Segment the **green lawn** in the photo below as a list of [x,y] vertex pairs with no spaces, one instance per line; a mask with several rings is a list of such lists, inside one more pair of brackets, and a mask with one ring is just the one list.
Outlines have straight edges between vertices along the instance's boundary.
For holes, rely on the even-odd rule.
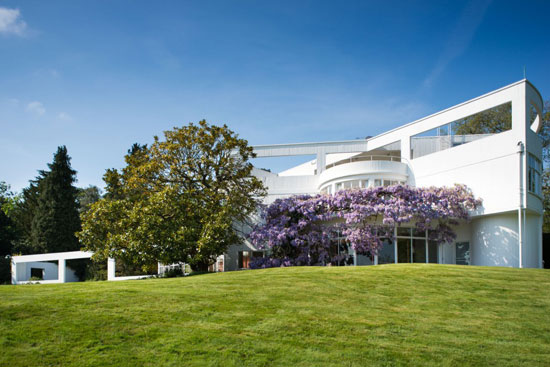
[[52,285],[0,286],[0,366],[37,366],[44,365],[83,366],[203,366],[296,366],[435,365],[550,366],[550,271],[543,270],[404,264],[363,267],[332,267],[284,268],[201,275],[184,278],[113,282],[94,282]]

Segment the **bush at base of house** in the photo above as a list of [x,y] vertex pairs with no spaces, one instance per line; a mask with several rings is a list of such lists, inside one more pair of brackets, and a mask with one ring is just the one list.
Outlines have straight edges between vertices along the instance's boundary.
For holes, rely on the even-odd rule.
[[266,257],[262,257],[258,258],[252,258],[249,265],[250,269],[274,268],[275,267],[288,267],[296,265],[292,259],[288,258],[281,259]]

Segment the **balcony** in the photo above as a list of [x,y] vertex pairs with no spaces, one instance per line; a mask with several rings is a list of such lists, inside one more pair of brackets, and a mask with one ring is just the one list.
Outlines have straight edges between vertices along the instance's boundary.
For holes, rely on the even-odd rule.
[[382,179],[386,179],[400,181],[407,181],[408,177],[408,166],[401,157],[393,156],[387,156],[369,155],[365,156],[353,157],[336,162],[326,166],[326,168],[319,176],[318,187],[320,188],[328,184],[355,178]]

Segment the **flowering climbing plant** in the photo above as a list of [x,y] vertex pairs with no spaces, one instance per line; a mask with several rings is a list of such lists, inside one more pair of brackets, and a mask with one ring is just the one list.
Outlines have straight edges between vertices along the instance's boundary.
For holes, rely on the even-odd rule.
[[428,230],[429,239],[441,243],[450,242],[457,237],[452,227],[469,219],[469,213],[481,206],[481,200],[475,198],[470,190],[465,186],[416,188],[405,185],[396,186],[343,190],[331,195],[326,194],[294,196],[277,200],[267,207],[262,214],[263,223],[255,227],[249,236],[252,242],[257,248],[270,250],[267,258],[255,259],[251,262],[251,268],[298,265],[321,265],[345,260],[348,255],[335,250],[335,239],[339,238],[345,241],[357,254],[376,255],[381,248],[383,239],[393,239],[395,226],[407,225],[421,231]]

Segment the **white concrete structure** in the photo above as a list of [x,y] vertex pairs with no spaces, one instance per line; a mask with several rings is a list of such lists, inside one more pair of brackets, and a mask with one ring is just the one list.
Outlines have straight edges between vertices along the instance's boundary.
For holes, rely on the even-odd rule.
[[[25,284],[30,282],[43,284],[58,283],[75,282],[79,281],[73,270],[66,266],[67,260],[84,259],[90,259],[94,254],[93,252],[77,251],[71,252],[66,252],[28,255],[14,256],[11,259],[12,284]],[[115,259],[109,258],[107,264],[107,280],[112,281],[139,279],[150,277],[152,275],[124,276],[115,276]],[[42,275],[37,277],[42,280],[30,280],[33,272],[38,272]]]
[[[278,174],[258,169],[253,172],[268,188],[267,205],[278,198],[298,194],[334,193],[340,189],[405,183],[411,186],[451,186],[458,182],[471,188],[475,196],[483,200],[483,207],[472,215],[472,221],[458,227],[456,243],[433,247],[423,234],[396,233],[398,238],[384,250],[394,262],[429,262],[518,267],[542,267],[542,226],[541,165],[542,143],[537,133],[541,127],[542,96],[530,82],[523,80],[365,140],[254,146],[257,157],[269,157],[315,155],[316,159]],[[502,125],[498,133],[481,131],[469,132],[462,126],[474,116],[491,116],[486,110],[493,110],[510,111],[511,123]],[[245,267],[242,259],[257,250],[248,244],[230,249],[224,261],[225,271]],[[354,263],[362,263],[364,259],[355,256]],[[378,263],[379,258],[367,262]]]

